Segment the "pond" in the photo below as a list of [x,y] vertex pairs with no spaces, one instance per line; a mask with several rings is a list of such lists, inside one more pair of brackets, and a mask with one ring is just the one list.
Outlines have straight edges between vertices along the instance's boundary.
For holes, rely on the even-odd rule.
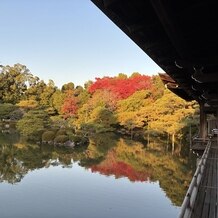
[[91,137],[88,145],[71,149],[56,147],[48,145],[39,145],[25,142],[16,135],[0,135],[0,203],[1,218],[112,218],[132,218],[177,217],[179,213],[181,204],[195,169],[195,160],[190,153],[187,146],[177,146],[173,152],[169,148],[162,140],[156,139],[147,144],[118,137],[113,134],[102,134]]

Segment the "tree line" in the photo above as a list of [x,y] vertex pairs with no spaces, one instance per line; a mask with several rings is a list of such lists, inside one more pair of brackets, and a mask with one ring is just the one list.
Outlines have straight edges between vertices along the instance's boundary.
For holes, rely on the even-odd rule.
[[[34,126],[41,131],[48,129],[51,123],[54,126],[66,126],[78,131],[90,133],[108,132],[113,131],[128,135],[132,138],[141,136],[149,141],[149,134],[165,136],[174,140],[174,138],[180,139],[189,125],[196,126],[198,114],[198,106],[195,101],[187,102],[177,96],[165,88],[158,75],[154,76],[148,76],[135,73],[128,77],[127,75],[121,73],[117,76],[111,77],[96,78],[95,81],[88,81],[82,86],[75,86],[73,82],[66,83],[59,89],[51,79],[47,83],[32,74],[25,65],[16,64],[12,66],[2,66],[0,70],[0,119],[10,119],[19,120],[18,126],[22,134],[30,135],[34,133]],[[32,132],[30,127],[33,127]]]

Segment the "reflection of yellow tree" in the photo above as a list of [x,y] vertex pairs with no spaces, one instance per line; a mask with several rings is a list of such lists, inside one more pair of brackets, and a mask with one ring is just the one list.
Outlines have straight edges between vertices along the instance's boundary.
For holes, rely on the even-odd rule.
[[186,156],[183,152],[181,156],[177,157],[165,152],[163,144],[157,143],[154,141],[150,144],[149,148],[145,147],[142,143],[116,137],[113,133],[106,134],[93,135],[87,148],[79,147],[72,150],[64,148],[54,148],[53,146],[45,145],[40,146],[19,141],[13,145],[7,144],[7,143],[0,146],[0,177],[1,181],[6,181],[10,183],[14,183],[18,182],[31,170],[47,167],[51,165],[59,165],[71,167],[71,160],[79,161],[80,165],[106,175],[115,175],[116,178],[125,177],[129,178],[130,181],[145,181],[149,180],[154,181],[159,181],[161,188],[165,191],[167,195],[175,205],[180,205],[185,194],[188,185],[191,179],[191,167]]
[[21,181],[25,174],[27,174],[28,170],[16,156],[16,152],[12,145],[2,145],[0,148],[0,182],[6,181],[13,184]]
[[91,137],[90,137],[89,141],[90,141],[86,151],[87,158],[92,159],[97,159],[99,158],[104,159],[106,154],[107,154],[109,150],[116,146],[117,142],[117,137],[112,133],[106,133],[104,134],[96,134]]
[[[168,153],[168,154],[161,152],[161,148],[157,150],[158,145],[154,146],[156,149],[152,151],[151,148],[148,153],[144,148],[144,147],[141,143],[137,143],[133,146],[127,145],[125,141],[121,140],[115,149],[116,151],[117,159],[128,163],[132,166],[139,171],[146,171],[150,176],[151,181],[159,181],[161,186],[166,192],[167,196],[171,199],[174,204],[179,205],[181,204],[185,194],[188,185],[192,177],[192,172],[190,169],[186,158],[181,158],[175,157]],[[163,147],[160,144],[159,147]]]
[[[163,145],[153,142],[151,147],[149,149],[145,148],[143,144],[139,142],[135,142],[127,140],[119,139],[116,146],[109,149],[105,154],[104,158],[99,162],[94,163],[92,162],[89,167],[94,171],[98,171],[103,174],[110,175],[114,175],[118,178],[124,176],[128,177],[132,181],[144,181],[148,180],[155,181],[159,181],[161,188],[165,191],[167,195],[175,205],[179,206],[181,204],[187,189],[189,183],[192,177],[192,170],[189,165],[187,157],[176,157],[171,155],[171,153],[166,153],[163,149]],[[103,154],[97,149],[101,149],[97,146],[95,146],[93,141],[92,148],[92,154],[93,154],[92,158],[99,157],[99,154]]]
[[[47,146],[41,145],[41,146],[34,144],[27,143],[21,140],[17,142],[11,143],[6,137],[2,138],[0,134],[0,182],[17,183],[21,181],[21,180],[29,171],[46,167],[50,167],[52,165],[61,165],[65,167],[72,167],[71,161],[72,159],[79,160],[86,155],[83,155],[84,149],[79,149],[75,155],[74,150],[65,148],[54,148],[53,146],[45,145]],[[6,142],[3,145],[2,141]]]

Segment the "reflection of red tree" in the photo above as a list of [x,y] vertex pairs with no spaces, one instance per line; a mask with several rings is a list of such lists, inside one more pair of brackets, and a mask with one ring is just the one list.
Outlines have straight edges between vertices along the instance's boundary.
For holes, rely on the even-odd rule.
[[143,89],[147,89],[151,88],[151,77],[143,75],[139,75],[132,77],[128,78],[110,77],[96,78],[96,82],[94,82],[91,86],[90,84],[89,91],[90,93],[94,93],[97,90],[107,90],[117,94],[118,95],[120,99],[124,99],[128,97],[134,93],[135,92]]
[[98,172],[101,174],[109,176],[109,175],[113,175],[117,178],[124,177],[129,177],[127,178],[131,181],[139,181],[143,182],[144,181],[148,181],[150,176],[149,175],[148,173],[140,171],[135,170],[132,166],[124,162],[118,161],[117,162],[111,153],[108,156],[107,154],[107,159],[101,163],[97,165],[93,165],[91,168],[91,171],[94,172]]

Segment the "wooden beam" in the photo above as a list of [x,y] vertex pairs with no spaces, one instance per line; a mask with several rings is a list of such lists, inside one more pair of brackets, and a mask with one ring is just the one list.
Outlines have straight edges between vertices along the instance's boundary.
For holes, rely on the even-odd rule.
[[144,29],[145,29],[145,25],[143,24],[133,24],[131,25],[126,25],[126,26],[128,30],[131,34],[134,33],[135,33]]
[[198,83],[194,81],[193,82],[191,85],[192,85],[192,89],[195,90],[197,90],[203,92],[210,92],[212,90],[217,90],[217,86],[218,87],[216,83]]
[[104,7],[107,8],[111,7],[112,5],[121,0],[103,0]]
[[216,113],[217,111],[217,107],[204,107],[204,109],[203,109],[205,113],[209,114],[210,113]]
[[166,8],[166,4],[162,3],[164,2],[160,0],[150,0],[151,4],[153,7],[166,33],[170,39],[174,47],[177,51],[181,58],[187,58],[185,57],[189,56],[189,52],[186,46],[186,44],[183,37],[182,38],[182,33],[179,29],[177,24],[175,22],[175,16],[172,16],[170,11]]
[[214,107],[218,107],[218,100],[210,100],[206,101],[207,104]]
[[217,59],[218,61],[218,55],[217,57],[203,58],[194,59],[191,61],[184,60],[180,59],[175,60],[175,64],[181,68],[188,68],[193,69],[193,67],[198,66],[209,67],[213,66],[217,66],[218,64]]
[[208,93],[206,92],[201,95],[204,99],[209,100],[217,100],[218,102],[218,93]]
[[200,74],[200,73],[198,74],[196,73],[192,75],[192,77],[196,82],[201,83],[209,83],[218,82],[218,73],[204,73]]

